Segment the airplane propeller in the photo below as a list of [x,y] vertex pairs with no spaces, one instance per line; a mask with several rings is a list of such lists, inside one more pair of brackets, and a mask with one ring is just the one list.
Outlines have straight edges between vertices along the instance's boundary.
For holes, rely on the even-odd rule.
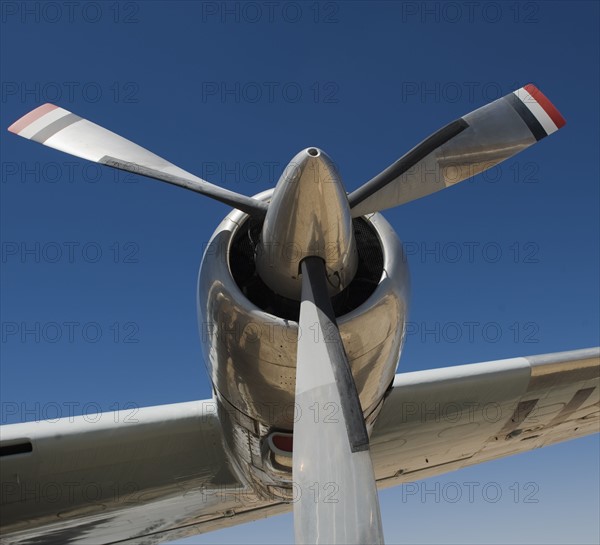
[[447,125],[427,138],[379,174],[350,194],[348,198],[353,218],[406,203],[453,185],[491,168],[537,142],[565,125],[565,120],[549,100],[533,84],[529,84],[480,108]]
[[[470,113],[435,132],[383,171],[351,193],[348,198],[353,218],[403,204],[456,184],[490,168],[521,151],[564,126],[565,120],[554,106],[536,86],[529,84]],[[269,205],[263,202],[214,185],[189,173],[136,144],[100,126],[52,104],[45,104],[30,112],[11,125],[8,130],[23,137],[81,158],[176,185],[205,195],[259,218],[263,218]]]
[[193,175],[165,160],[146,149],[98,125],[52,104],[45,104],[30,112],[11,125],[7,130],[21,136],[77,157],[176,185],[207,196],[254,216],[263,217],[267,208],[266,203],[216,186]]
[[357,391],[328,294],[324,261],[319,257],[308,257],[301,262],[302,289],[296,373],[296,406],[298,414],[294,427],[293,473],[294,493],[294,524],[297,543],[349,544],[372,544],[383,543],[383,536],[377,489],[369,450],[369,440]]
[[[295,495],[294,514],[296,541],[304,543],[383,543],[383,537],[376,485],[369,449],[369,439],[356,387],[329,296],[342,291],[351,282],[357,267],[352,218],[404,204],[465,180],[492,167],[561,128],[566,123],[558,111],[536,87],[530,84],[470,113],[434,133],[364,185],[347,195],[328,156],[316,148],[309,148],[296,155],[296,168],[283,175],[274,191],[271,204],[212,185],[135,144],[91,122],[49,103],[39,107],[8,127],[11,132],[75,156],[183,187],[228,204],[264,222],[261,240],[264,252],[255,254],[257,268],[263,281],[277,294],[302,301],[300,307],[295,394],[300,416],[294,426],[293,477]],[[303,252],[299,270],[283,250],[292,245]]]

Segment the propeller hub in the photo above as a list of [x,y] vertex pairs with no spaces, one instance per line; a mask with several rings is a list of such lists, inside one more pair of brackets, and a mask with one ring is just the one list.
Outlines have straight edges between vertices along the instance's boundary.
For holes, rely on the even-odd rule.
[[325,261],[329,294],[334,295],[343,290],[353,279],[358,263],[355,239],[347,196],[339,176],[330,158],[321,149],[310,147],[297,154],[285,169],[278,182],[266,215],[261,238],[256,254],[256,264],[259,275],[273,291],[291,299],[299,300],[301,293],[300,263],[305,257],[318,256]]

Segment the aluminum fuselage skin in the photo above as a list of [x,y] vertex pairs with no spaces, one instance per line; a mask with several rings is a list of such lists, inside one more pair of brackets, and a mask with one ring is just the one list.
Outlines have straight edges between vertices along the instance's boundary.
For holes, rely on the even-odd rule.
[[[287,460],[273,453],[266,439],[273,431],[292,431],[295,419],[310,416],[298,414],[294,404],[296,355],[299,323],[266,312],[254,304],[245,296],[232,275],[229,259],[233,238],[248,217],[243,212],[233,211],[219,225],[208,244],[200,267],[197,298],[200,333],[207,370],[212,382],[223,424],[226,444],[240,470],[252,486],[273,498],[289,498],[291,479],[291,457]],[[403,344],[408,304],[409,284],[408,268],[401,244],[392,228],[380,214],[372,214],[363,218],[376,233],[383,255],[383,272],[375,289],[368,299],[348,313],[337,317],[340,332],[357,387],[368,429],[372,428],[383,402],[384,396],[393,381]],[[315,407],[313,418],[335,418],[338,407]],[[270,200],[273,189],[255,196],[263,200]],[[300,335],[314,335],[315,331],[301,331]]]

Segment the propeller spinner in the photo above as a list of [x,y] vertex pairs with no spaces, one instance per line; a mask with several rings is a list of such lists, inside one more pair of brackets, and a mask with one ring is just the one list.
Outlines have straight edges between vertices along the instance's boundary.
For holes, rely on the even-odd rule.
[[331,160],[323,151],[313,147],[305,149],[295,156],[284,171],[277,184],[263,224],[261,239],[256,255],[256,264],[259,274],[272,290],[288,298],[299,300],[301,291],[301,274],[300,265],[303,259],[310,256],[319,256],[325,263],[328,292],[332,296],[343,290],[353,278],[358,265],[358,261],[351,216],[346,192]]

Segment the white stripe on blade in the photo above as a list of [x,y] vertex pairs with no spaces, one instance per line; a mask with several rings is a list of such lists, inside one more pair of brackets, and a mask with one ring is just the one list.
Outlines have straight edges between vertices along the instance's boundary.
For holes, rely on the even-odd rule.
[[65,116],[70,114],[70,112],[61,108],[56,108],[42,116],[21,130],[18,134],[22,137],[29,139],[41,130],[48,126],[52,123]]
[[521,88],[513,92],[533,114],[542,126],[548,135],[549,135],[558,130],[558,128],[540,104],[523,88]]

